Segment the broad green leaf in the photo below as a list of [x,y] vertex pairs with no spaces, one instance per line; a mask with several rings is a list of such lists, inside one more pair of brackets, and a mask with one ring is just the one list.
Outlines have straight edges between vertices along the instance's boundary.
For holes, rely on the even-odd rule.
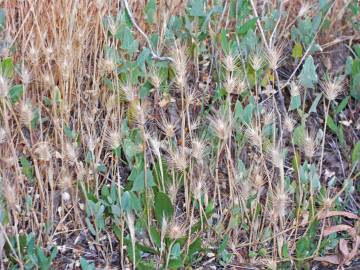
[[96,236],[96,231],[94,227],[89,218],[87,218],[85,219],[87,226],[87,227],[93,236]]
[[168,266],[170,270],[171,269],[178,269],[182,267],[183,267],[183,263],[181,259],[170,259],[169,262]]
[[5,58],[1,63],[1,67],[0,72],[5,78],[10,79],[12,78],[14,69],[13,64],[13,62],[11,58]]
[[303,125],[299,125],[301,126],[296,127],[293,132],[292,137],[295,145],[300,146],[302,146],[304,142],[304,139],[306,134],[305,127]]
[[329,116],[331,115],[327,116],[326,121],[327,126],[331,129],[331,131],[337,135],[338,133],[338,127],[331,116]]
[[197,238],[196,240],[191,243],[189,247],[188,256],[190,257],[200,252],[202,248],[202,243],[201,238]]
[[354,146],[354,147],[352,151],[351,157],[352,165],[355,165],[355,163],[360,163],[360,141],[358,141]]
[[154,16],[156,13],[156,0],[148,0],[147,4],[146,4],[144,12],[145,12],[145,17],[148,23],[153,24],[155,21]]
[[35,172],[34,168],[31,162],[23,155],[20,158],[20,163],[22,167],[22,172],[32,183],[35,179],[34,172]]
[[171,201],[167,194],[161,192],[157,192],[155,195],[155,199],[154,208],[156,219],[161,223],[164,217],[165,218],[168,220],[170,220],[172,218],[174,211]]
[[344,98],[341,102],[336,109],[335,114],[337,114],[343,111],[347,105],[349,101],[350,97],[351,96],[348,96]]
[[312,57],[313,56],[308,56],[304,64],[301,72],[299,76],[300,81],[301,85],[305,88],[314,88],[316,83],[318,82],[318,78],[315,65],[314,66],[314,61]]
[[319,102],[322,96],[321,92],[320,94],[319,92],[316,96],[316,97],[311,106],[308,113],[310,114],[311,113],[315,113],[318,111],[316,110]]
[[6,13],[4,9],[0,9],[0,29],[4,29],[3,28],[5,25],[6,17]]
[[71,129],[66,125],[64,127],[64,132],[66,136],[70,139],[75,140],[77,136],[76,132]]
[[291,99],[290,103],[289,110],[290,111],[300,108],[301,104],[301,96],[299,95],[297,96],[292,96]]
[[230,48],[229,43],[229,41],[227,35],[228,34],[226,30],[224,29],[221,30],[220,39],[222,49],[226,52],[228,52]]
[[80,259],[80,263],[82,270],[95,270],[95,266],[94,263],[90,263],[90,264],[87,262],[85,258],[81,257]]
[[24,92],[25,89],[23,85],[16,85],[12,87],[11,86],[9,93],[9,97],[12,104],[16,104],[21,98],[23,96]]
[[245,23],[242,25],[236,28],[238,29],[236,30],[239,35],[248,34],[246,33],[250,30],[254,30],[256,23],[258,19],[258,17],[255,17],[249,20]]
[[[132,191],[136,192],[140,192],[144,191],[144,187],[145,181],[144,172],[143,168],[134,167],[128,179],[128,180],[133,181],[133,184]],[[154,183],[152,171],[149,169],[147,169],[146,175],[146,179],[148,187],[151,187],[155,185]]]
[[360,101],[360,59],[355,59],[354,61],[353,59],[351,74],[351,90],[350,92],[352,97]]
[[181,248],[180,243],[176,243],[172,246],[171,253],[171,258],[179,258],[181,254]]
[[124,211],[129,212],[132,210],[136,210],[137,211],[141,210],[141,203],[139,199],[137,197],[134,192],[130,191],[126,191],[122,194],[121,205]]
[[152,240],[159,249],[161,246],[161,239],[160,234],[157,230],[156,227],[152,226],[150,229],[150,235]]
[[189,14],[190,16],[199,17],[206,16],[204,8],[204,0],[192,0],[190,4],[190,10]]
[[301,58],[303,55],[303,49],[301,43],[297,42],[297,44],[296,42],[292,50],[292,57],[297,58]]
[[131,31],[130,28],[126,27],[122,29],[121,29],[119,34],[117,33],[116,37],[118,37],[121,42],[121,48],[125,50],[128,54],[132,54],[136,52],[139,44],[137,40],[135,40]]

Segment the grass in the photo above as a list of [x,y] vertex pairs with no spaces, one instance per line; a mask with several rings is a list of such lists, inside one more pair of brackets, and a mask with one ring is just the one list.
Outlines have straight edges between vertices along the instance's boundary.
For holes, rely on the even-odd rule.
[[252,0],[198,1],[70,1],[2,0],[0,16],[1,45],[0,82],[0,168],[1,192],[0,261],[3,269],[224,269],[228,267],[254,269],[309,269],[313,266],[346,266],[357,258],[360,241],[359,230],[360,127],[359,116],[360,84],[359,5],[357,1],[328,0],[316,1],[256,1]]

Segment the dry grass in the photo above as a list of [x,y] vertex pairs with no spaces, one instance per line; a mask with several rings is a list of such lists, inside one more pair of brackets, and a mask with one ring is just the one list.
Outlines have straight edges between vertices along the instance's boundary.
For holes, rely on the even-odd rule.
[[[139,53],[150,44],[133,28],[133,34],[140,42],[139,49],[132,55],[124,53],[124,43],[115,36],[119,30],[115,19],[118,14],[125,14],[123,1],[53,0],[4,0],[1,4],[6,11],[6,28],[1,58],[11,57],[16,65],[11,80],[1,82],[0,101],[0,161],[4,202],[2,211],[7,212],[7,220],[1,227],[7,258],[1,262],[5,268],[15,265],[24,270],[28,259],[20,249],[21,235],[35,233],[35,243],[49,252],[49,247],[57,245],[61,249],[53,265],[56,269],[65,269],[65,265],[74,265],[81,256],[115,269],[125,269],[139,262],[134,251],[139,243],[158,251],[139,260],[153,261],[156,268],[168,268],[173,259],[172,247],[181,242],[182,261],[189,265],[200,266],[208,261],[219,268],[221,262],[231,265],[252,265],[258,267],[298,267],[306,260],[298,255],[298,240],[312,230],[310,225],[317,222],[314,252],[305,259],[311,259],[329,254],[322,245],[327,229],[337,221],[327,217],[336,209],[347,215],[343,222],[356,229],[359,199],[356,193],[348,193],[346,181],[357,183],[359,172],[341,147],[334,135],[330,135],[325,120],[348,93],[348,85],[332,76],[321,84],[324,95],[319,104],[319,112],[306,118],[287,109],[291,96],[301,96],[303,113],[311,106],[315,90],[295,88],[302,61],[291,59],[290,30],[300,15],[315,16],[318,10],[317,1],[284,1],[280,8],[287,14],[278,24],[273,32],[265,31],[258,24],[257,35],[260,42],[250,55],[233,54],[221,49],[221,29],[228,29],[230,38],[235,39],[236,20],[230,17],[229,7],[206,24],[209,34],[203,41],[196,41],[196,33],[181,40],[168,38],[165,32],[172,17],[185,14],[186,1],[159,1],[154,24],[148,23],[144,16],[144,1],[137,1],[129,5],[139,26],[148,35],[158,33],[159,41],[153,51],[172,60],[163,62],[147,61],[140,69],[142,73],[134,75],[126,63],[136,63]],[[340,43],[350,48],[360,37],[345,18],[349,1],[337,1],[326,15],[331,27],[316,34],[315,38],[325,49],[316,61]],[[142,210],[115,212],[114,208],[105,204],[104,187],[115,187],[118,202],[122,208],[124,192],[133,190],[143,206]],[[158,220],[156,199],[158,193],[167,194],[175,211],[166,219]],[[15,105],[2,93],[21,83],[26,91]],[[262,17],[278,7],[277,1],[257,1],[253,6]],[[344,128],[347,135],[346,144],[351,150],[360,136],[359,128],[352,126]],[[357,121],[359,102],[352,99],[342,121]],[[258,106],[249,122],[241,119],[238,106]],[[191,251],[197,238],[202,240],[204,249],[198,254],[199,260],[193,260]],[[301,170],[308,170],[305,175],[309,178],[319,175],[321,184],[319,188],[301,178]],[[352,260],[356,255],[345,257],[341,237],[339,265]],[[353,250],[358,248],[359,236],[347,229],[349,236]],[[229,235],[226,251],[215,254],[224,235]],[[305,137],[299,138],[292,135],[299,125],[304,123]],[[104,227],[96,218],[104,206]],[[319,74],[326,73],[326,66],[319,62]],[[152,233],[153,227],[158,231],[160,246]],[[138,174],[142,175],[140,186],[134,187]],[[219,98],[219,86],[223,86],[224,94]],[[285,82],[292,84],[290,95]],[[144,85],[149,90],[144,98]],[[198,21],[189,23],[195,28]]]

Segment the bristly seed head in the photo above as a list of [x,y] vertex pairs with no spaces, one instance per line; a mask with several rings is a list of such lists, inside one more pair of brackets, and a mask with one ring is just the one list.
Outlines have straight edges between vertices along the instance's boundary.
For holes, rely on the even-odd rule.
[[314,156],[316,149],[316,145],[315,140],[312,136],[311,137],[307,131],[306,134],[304,136],[303,145],[303,149],[305,156],[309,159],[310,159]]
[[289,200],[288,194],[284,191],[283,191],[278,187],[276,188],[276,192],[273,196],[273,206],[274,214],[278,217],[283,217],[285,216],[287,212],[287,208]]
[[178,239],[185,235],[185,231],[184,226],[179,224],[180,223],[172,222],[168,228],[168,234],[171,239]]
[[206,154],[206,142],[198,138],[193,138],[191,142],[191,154],[193,158],[195,158],[201,165],[203,162],[203,160]]
[[36,145],[34,152],[37,156],[39,160],[46,161],[50,161],[52,157],[52,151],[49,144],[46,142],[41,142]]
[[77,143],[66,143],[64,147],[64,151],[63,155],[64,159],[70,163],[71,164],[76,163],[78,156],[78,150],[76,144]]
[[341,78],[329,77],[330,78],[325,78],[321,83],[321,87],[326,97],[329,101],[333,101],[334,100],[342,93],[343,89],[344,86],[343,81]]
[[232,130],[231,126],[229,122],[226,118],[222,116],[221,117],[219,112],[217,112],[214,116],[210,117],[209,118],[210,125],[215,134],[218,138],[222,140],[226,140],[231,136]]
[[175,137],[177,128],[176,129],[176,124],[173,123],[164,116],[162,114],[161,119],[161,120],[162,121],[158,122],[158,126],[164,135],[168,138],[173,138]]
[[286,130],[290,133],[292,133],[293,130],[295,125],[295,121],[289,116],[287,116],[289,115],[285,116],[284,121],[284,126]]
[[284,45],[280,44],[279,46],[273,46],[269,48],[266,55],[266,59],[269,65],[272,70],[277,70],[281,65],[285,59],[283,56],[283,51]]
[[256,147],[261,147],[262,143],[261,131],[256,125],[255,127],[251,127],[245,128],[245,134],[249,141],[251,145],[255,146]]
[[105,132],[105,142],[107,147],[112,150],[117,149],[121,144],[122,139],[122,135],[120,131],[119,130],[107,128]]
[[10,88],[8,80],[4,77],[5,76],[0,75],[0,98],[3,99],[1,98],[6,98],[8,95]]
[[263,66],[264,65],[264,61],[261,55],[257,54],[253,54],[250,58],[250,63],[253,69],[256,71],[260,70]]
[[236,68],[236,62],[238,57],[236,56],[231,55],[233,54],[227,54],[224,59],[223,61],[225,68],[228,72],[234,72]]
[[228,74],[224,83],[224,87],[227,93],[230,94],[234,93],[238,83],[236,78],[233,76],[229,74]]
[[187,157],[185,151],[185,149],[180,148],[175,151],[170,151],[169,164],[176,170],[181,171],[185,171],[188,166],[188,162]]
[[6,129],[4,128],[6,127],[1,127],[0,125],[0,144],[2,144],[6,142],[7,140],[8,133]]
[[292,81],[290,84],[290,95],[293,97],[301,95],[301,88],[300,84],[295,81]]
[[173,53],[174,65],[175,70],[176,74],[176,84],[177,84],[179,88],[181,88],[185,87],[187,79],[186,76],[187,73],[188,57],[187,58],[185,47],[181,47],[175,46],[175,49]]
[[274,166],[278,168],[282,168],[284,165],[284,155],[282,151],[277,147],[272,147],[269,152],[269,157]]
[[24,67],[22,67],[21,74],[22,83],[26,86],[27,85],[31,82],[31,73]]
[[308,12],[311,8],[311,4],[309,2],[305,1],[306,2],[303,2],[299,11],[298,16],[301,17],[307,14]]
[[130,103],[136,101],[138,98],[138,93],[137,88],[132,86],[133,85],[127,84],[125,85],[121,85],[120,88],[120,98]]
[[19,106],[20,120],[23,126],[30,127],[31,125],[31,123],[34,118],[34,112],[32,106],[32,105],[30,102],[22,101]]

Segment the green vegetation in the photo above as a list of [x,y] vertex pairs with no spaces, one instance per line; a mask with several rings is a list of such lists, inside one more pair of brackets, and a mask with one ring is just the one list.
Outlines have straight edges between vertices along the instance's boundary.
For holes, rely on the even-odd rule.
[[347,265],[356,257],[360,243],[360,184],[360,60],[359,1],[314,0],[310,1],[197,0],[181,1],[59,1],[3,0],[0,15],[0,56],[0,171],[1,189],[0,212],[0,259],[3,269],[83,269],[224,269],[229,266],[256,267],[267,269],[309,269],[314,264]]

